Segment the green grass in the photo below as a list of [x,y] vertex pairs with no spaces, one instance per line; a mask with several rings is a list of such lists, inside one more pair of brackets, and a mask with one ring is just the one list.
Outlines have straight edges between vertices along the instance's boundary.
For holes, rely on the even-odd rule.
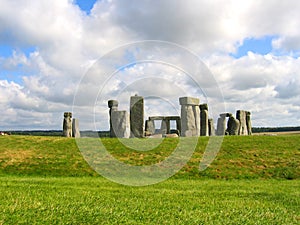
[[[92,170],[82,157],[74,139],[54,137],[12,136],[0,137],[0,224],[300,224],[300,139],[298,135],[268,136],[247,136],[225,137],[221,149],[213,163],[205,171],[199,172],[198,167],[208,141],[208,137],[201,137],[190,161],[173,177],[163,182],[151,186],[139,187],[125,186],[111,182],[102,177]],[[172,150],[178,143],[178,139],[153,140],[149,139],[137,140],[125,140],[144,149],[149,147],[150,151],[138,151],[123,145],[116,139],[101,139],[109,151],[118,159],[128,164],[135,165],[149,165],[163,160],[171,154]],[[158,147],[158,141],[162,141]]]
[[204,180],[172,179],[159,184],[143,187],[130,187],[112,183],[100,177],[96,178],[86,177],[77,178],[63,177],[58,178],[22,177],[7,176],[0,177],[1,205],[0,224],[7,224],[299,224],[300,220],[300,180],[289,181],[285,180],[232,180],[228,181],[220,180]]
[[[257,178],[296,179],[300,179],[300,140],[299,135],[294,135],[288,136],[284,135],[282,136],[233,136],[225,137],[223,141],[222,146],[216,158],[209,168],[199,173],[199,164],[208,141],[208,137],[203,137],[199,138],[198,144],[192,157],[185,167],[174,177],[179,178],[199,178],[232,179]],[[75,140],[59,137],[12,136],[0,137],[0,174],[9,174],[49,176],[98,176],[89,166],[83,158],[78,149]],[[126,147],[116,139],[104,138],[102,141],[110,152],[118,159],[128,164],[139,165],[149,165],[163,160],[170,155],[174,147],[178,144],[178,139],[164,139],[162,143],[150,151],[137,151]],[[138,140],[130,139],[131,142],[138,142],[138,146],[152,149],[152,147],[157,145],[158,140],[152,139],[148,139]]]

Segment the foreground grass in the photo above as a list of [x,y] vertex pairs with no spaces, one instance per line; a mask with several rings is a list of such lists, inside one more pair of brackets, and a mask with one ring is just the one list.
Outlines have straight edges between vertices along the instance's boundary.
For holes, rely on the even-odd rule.
[[[300,135],[284,135],[282,136],[233,136],[225,137],[218,155],[209,168],[202,172],[199,172],[199,164],[208,141],[208,137],[200,137],[194,153],[187,165],[174,176],[177,178],[211,178],[228,179],[263,178],[300,179]],[[15,136],[0,136],[0,174],[44,176],[98,176],[89,166],[83,158],[78,148],[74,139],[57,137]],[[140,149],[153,149],[148,151],[138,151],[125,146],[116,139],[105,138],[102,141],[110,152],[118,159],[128,164],[139,165],[149,165],[163,160],[169,156],[178,143],[178,139],[164,139],[161,143],[161,140],[149,139],[130,139],[126,141],[139,146]]]
[[0,224],[300,224],[300,180],[243,180],[203,180],[171,179],[159,184],[143,187],[130,187],[112,183],[100,177],[82,177],[74,178],[66,177],[54,178],[4,176],[0,178]]

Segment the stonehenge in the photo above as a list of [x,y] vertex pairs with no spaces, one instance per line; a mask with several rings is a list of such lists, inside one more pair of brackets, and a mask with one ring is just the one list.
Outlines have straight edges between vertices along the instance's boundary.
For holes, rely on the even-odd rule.
[[[246,119],[247,115],[247,111],[241,110],[237,110],[236,115],[236,117],[240,122],[239,135],[248,135],[247,118]],[[249,116],[250,118],[250,115]]]
[[80,136],[79,124],[79,120],[75,118],[73,118],[72,123],[72,137],[79,138]]
[[226,121],[227,113],[222,113],[218,119],[217,124],[217,129],[216,133],[218,136],[222,136],[225,135],[226,129]]
[[130,101],[130,137],[135,137],[140,138],[144,137],[144,98],[141,96],[140,96],[134,95],[136,96],[131,96]]
[[72,137],[72,113],[70,112],[66,112],[64,113],[63,126],[63,136],[66,137]]
[[[252,135],[251,113],[249,111],[241,110],[236,110],[236,119],[232,113],[220,113],[217,122],[217,127],[215,130],[214,120],[209,117],[208,108],[208,104],[205,103],[201,104],[199,98],[189,97],[180,97],[179,102],[181,109],[180,116],[149,116],[148,119],[144,120],[144,97],[136,95],[130,97],[130,109],[129,113],[124,110],[118,110],[118,106],[119,104],[117,100],[108,100],[109,116],[109,136],[113,138],[123,138],[164,137],[187,137],[236,135]],[[80,137],[79,120],[75,118],[72,118],[72,112],[64,112],[63,127],[63,136],[79,138]]]
[[[148,118],[145,123],[145,136],[150,136],[156,134],[160,134],[164,135],[166,134],[170,134],[173,132],[177,134],[178,136],[180,135],[181,125],[181,120],[179,116],[153,116]],[[172,131],[170,128],[170,121],[176,121],[176,130]],[[161,124],[160,129],[156,129],[155,125],[155,121],[161,121]]]
[[215,136],[215,133],[214,122],[212,118],[211,118],[209,119],[208,120],[208,124],[209,132],[209,136]]
[[[252,135],[251,114],[249,111],[239,110],[236,111],[236,119],[232,113],[220,113],[217,122],[217,130],[214,126],[214,120],[209,118],[208,107],[208,103],[200,104],[200,100],[198,98],[190,97],[183,97],[179,98],[179,103],[181,107],[181,111],[180,116],[150,116],[144,122],[144,97],[136,95],[130,97],[130,112],[118,110],[118,100],[108,100],[109,113],[110,137],[125,138],[162,137],[176,137],[180,136],[185,137],[211,136],[238,135]],[[176,127],[170,127],[171,121],[176,121]],[[73,116],[66,113],[65,120],[68,121],[69,116]],[[66,121],[64,126],[70,126]],[[76,129],[72,132],[76,134]],[[76,119],[74,123],[76,125]]]
[[129,138],[130,136],[129,117],[128,112],[126,111],[112,111],[111,114],[111,122],[113,130],[114,137],[121,138]]
[[178,99],[181,106],[181,136],[186,137],[196,136],[200,136],[200,113],[199,102],[200,102],[198,98],[186,97],[182,97]]
[[64,112],[63,127],[63,136],[66,137],[74,137],[76,138],[80,137],[79,124],[79,120],[74,118],[72,120],[72,113],[70,112]]
[[206,104],[201,104],[200,107],[200,136],[209,136],[209,124],[208,119],[209,121],[208,114],[208,105]]
[[231,113],[229,113],[229,118],[227,124],[227,130],[226,130],[229,135],[237,135],[239,134],[240,122],[239,120],[235,119]]
[[109,100],[108,102],[109,112],[109,116],[110,132],[110,137],[116,137],[115,132],[114,134],[114,129],[113,129],[111,116],[113,111],[117,111],[118,109],[118,101],[114,100]]

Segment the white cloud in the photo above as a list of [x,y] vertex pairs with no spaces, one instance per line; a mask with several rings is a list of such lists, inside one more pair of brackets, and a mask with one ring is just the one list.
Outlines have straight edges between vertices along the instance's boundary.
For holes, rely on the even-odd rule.
[[[241,107],[253,111],[253,125],[298,125],[299,117],[296,112],[300,103],[299,83],[299,74],[300,24],[300,5],[297,0],[276,1],[201,1],[195,0],[187,1],[159,1],[154,4],[149,0],[128,2],[124,1],[98,1],[88,16],[69,0],[38,1],[30,0],[6,1],[0,0],[0,40],[2,44],[12,46],[15,50],[12,56],[0,58],[0,69],[20,73],[20,64],[23,81],[19,83],[6,81],[5,77],[1,78],[0,102],[4,115],[0,120],[3,127],[8,128],[12,127],[39,128],[61,128],[61,116],[63,112],[72,110],[73,98],[80,82],[79,92],[85,93],[76,99],[81,111],[81,117],[92,113],[86,106],[101,102],[99,118],[105,118],[101,126],[107,127],[107,113],[106,98],[118,97],[122,108],[128,109],[129,96],[138,90],[142,94],[149,95],[154,92],[158,96],[176,99],[182,92],[200,97],[202,102],[208,100],[215,103],[215,82],[211,79],[199,78],[200,86],[205,89],[206,98],[194,85],[193,81],[184,72],[196,73],[195,60],[184,55],[184,50],[175,52],[170,48],[153,48],[140,44],[140,49],[133,56],[118,50],[112,52],[125,56],[117,62],[122,65],[130,60],[153,59],[160,55],[162,61],[173,63],[178,68],[167,65],[137,65],[116,74],[106,87],[103,99],[97,99],[97,94],[111,72],[110,65],[100,60],[102,64],[97,66],[92,63],[113,49],[131,42],[152,39],[174,42],[191,50],[203,60],[215,76],[223,93],[228,111],[232,112]],[[247,37],[262,37],[267,35],[277,37],[273,41],[273,51],[267,55],[260,55],[249,52],[246,56],[236,59],[229,56]],[[142,79],[151,76],[159,77],[162,82],[156,83],[155,79],[135,82],[138,77],[133,74],[143,74]],[[35,52],[28,54],[23,53],[22,48],[33,47]],[[155,112],[153,100],[147,108],[153,113],[162,111],[162,108]],[[279,123],[278,119],[283,113],[286,118]],[[91,73],[87,80],[83,79],[85,73]],[[93,123],[81,118],[82,123]],[[82,78],[86,83],[80,83]],[[119,92],[124,88],[124,94]],[[179,71],[182,67],[186,71]],[[14,119],[9,119],[12,114]]]

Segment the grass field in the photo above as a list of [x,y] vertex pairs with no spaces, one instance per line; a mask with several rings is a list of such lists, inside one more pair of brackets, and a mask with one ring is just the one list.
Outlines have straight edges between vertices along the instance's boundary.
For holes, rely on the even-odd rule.
[[[198,166],[208,140],[205,136],[200,138],[196,149],[188,164],[173,177],[161,183],[143,187],[130,187],[110,182],[93,171],[83,159],[76,145],[75,140],[57,137],[11,136],[0,137],[0,218],[0,224],[300,224],[300,135],[283,135],[281,136],[249,136],[225,137],[221,148],[214,162],[204,172],[199,172]],[[162,160],[172,152],[172,146],[176,146],[178,139],[165,139],[160,146],[148,152],[133,151],[125,147],[115,139],[102,139],[104,143],[115,157],[129,164],[137,165],[150,164]],[[151,145],[152,140],[145,140],[144,145]]]

